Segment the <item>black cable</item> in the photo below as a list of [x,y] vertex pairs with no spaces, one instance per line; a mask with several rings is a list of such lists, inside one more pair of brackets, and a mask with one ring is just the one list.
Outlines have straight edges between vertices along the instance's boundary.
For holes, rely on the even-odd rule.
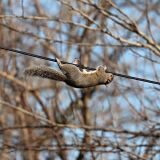
[[[1,47],[0,45],[0,49],[9,51],[14,52],[25,55],[37,58],[46,60],[54,62],[56,62],[56,59],[52,59],[52,58],[45,57],[38,55],[37,55],[30,53],[22,51],[15,49],[10,49],[5,47]],[[160,82],[155,81],[142,78],[136,77],[131,76],[118,73],[113,73],[115,72],[108,71],[108,73],[112,73],[113,75],[126,78],[135,80],[149,83],[160,85]],[[83,66],[83,68],[91,70],[95,70],[95,68],[92,68]],[[74,63],[67,63],[69,62],[60,61],[64,64],[72,64]],[[74,64],[74,65],[79,66],[75,64]]]

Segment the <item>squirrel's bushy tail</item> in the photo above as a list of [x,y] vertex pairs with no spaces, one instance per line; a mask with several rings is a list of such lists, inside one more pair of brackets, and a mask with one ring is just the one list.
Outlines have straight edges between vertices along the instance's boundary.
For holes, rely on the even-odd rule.
[[28,68],[24,71],[24,74],[27,76],[34,76],[50,79],[60,81],[64,81],[66,80],[66,76],[62,73],[59,71],[58,71],[46,66],[37,66],[33,67],[35,66]]

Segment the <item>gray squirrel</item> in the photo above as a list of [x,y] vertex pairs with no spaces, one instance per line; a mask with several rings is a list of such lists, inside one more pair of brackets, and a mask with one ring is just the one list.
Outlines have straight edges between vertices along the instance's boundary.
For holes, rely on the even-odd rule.
[[[98,85],[106,85],[110,83],[113,79],[113,74],[109,73],[106,73],[107,68],[103,66],[99,66],[93,71],[88,71],[72,64],[62,64],[60,60],[57,58],[56,57],[57,63],[58,65],[61,71],[61,72],[46,66],[38,66],[27,68],[24,73],[27,76],[36,76],[44,78],[46,78],[58,81],[62,81],[71,86],[77,88],[83,88],[92,87]],[[80,67],[80,61],[75,60],[74,63],[74,64],[78,64]]]

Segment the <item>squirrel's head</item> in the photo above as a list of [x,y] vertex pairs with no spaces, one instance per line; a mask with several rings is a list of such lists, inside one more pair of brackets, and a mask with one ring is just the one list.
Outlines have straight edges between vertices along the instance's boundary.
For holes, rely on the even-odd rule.
[[99,74],[99,79],[100,83],[107,85],[113,80],[114,76],[112,73],[107,73],[107,67],[105,66],[98,66],[97,70]]

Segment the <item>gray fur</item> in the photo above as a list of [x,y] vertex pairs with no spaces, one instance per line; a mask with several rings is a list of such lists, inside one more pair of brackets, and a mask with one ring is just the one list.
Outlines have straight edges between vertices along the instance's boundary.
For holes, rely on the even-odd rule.
[[105,73],[106,69],[104,66],[98,66],[95,71],[86,71],[88,72],[79,69],[77,66],[70,64],[62,64],[60,60],[59,59],[55,59],[57,60],[57,63],[61,71],[62,72],[53,69],[49,67],[45,66],[38,66],[29,68],[25,70],[25,75],[32,76],[36,76],[44,78],[52,79],[53,80],[62,81],[73,87],[78,88],[83,88],[92,87],[98,85],[106,85],[110,83],[113,79],[113,74],[109,73]]

